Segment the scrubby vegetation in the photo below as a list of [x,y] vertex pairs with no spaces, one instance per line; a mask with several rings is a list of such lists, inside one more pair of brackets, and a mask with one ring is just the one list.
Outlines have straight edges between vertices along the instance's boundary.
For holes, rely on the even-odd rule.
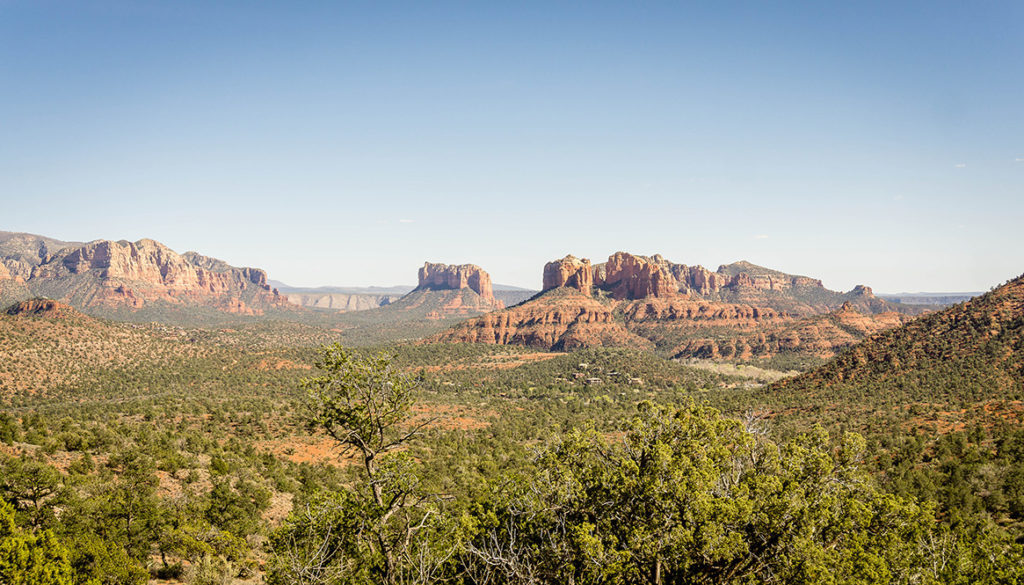
[[[1024,533],[1024,416],[1020,384],[1019,310],[997,295],[978,305],[1006,318],[984,320],[972,312],[922,325],[979,323],[972,338],[952,331],[927,343],[901,329],[841,356],[814,373],[778,382],[762,369],[675,362],[637,349],[595,349],[564,353],[474,344],[390,345],[356,351],[330,345],[342,334],[311,325],[268,322],[215,330],[115,323],[73,314],[0,317],[0,582],[51,583],[258,583],[999,583],[1019,581]],[[873,369],[891,355],[901,366]]]

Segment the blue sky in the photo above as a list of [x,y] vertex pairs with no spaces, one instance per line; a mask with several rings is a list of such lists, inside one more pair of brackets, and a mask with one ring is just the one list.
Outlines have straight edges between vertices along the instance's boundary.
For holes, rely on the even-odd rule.
[[538,287],[544,262],[571,253],[600,261],[619,249],[712,268],[740,259],[820,278],[831,288],[847,290],[860,282],[886,292],[984,290],[1024,272],[1024,8],[1021,2],[675,3],[93,2],[0,1],[0,229],[37,233],[68,240],[155,238],[171,246],[266,269],[272,278],[296,285],[386,285],[412,282],[422,261],[481,264],[497,282]]

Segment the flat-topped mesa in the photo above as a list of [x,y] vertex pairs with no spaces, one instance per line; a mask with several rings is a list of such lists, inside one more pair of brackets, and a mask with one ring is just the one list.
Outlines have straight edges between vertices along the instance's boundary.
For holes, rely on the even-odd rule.
[[562,287],[573,288],[589,296],[594,282],[594,276],[593,267],[589,259],[578,259],[570,254],[561,259],[549,262],[545,265],[543,275],[543,291]]
[[473,264],[453,265],[425,262],[424,266],[419,269],[419,283],[416,290],[457,290],[469,288],[485,299],[494,299],[492,284],[489,274],[478,266]]
[[594,285],[610,292],[614,298],[632,300],[654,297],[660,298],[674,295],[679,292],[679,284],[673,275],[669,263],[659,255],[652,257],[639,256],[623,252],[615,252],[606,263],[595,268]]

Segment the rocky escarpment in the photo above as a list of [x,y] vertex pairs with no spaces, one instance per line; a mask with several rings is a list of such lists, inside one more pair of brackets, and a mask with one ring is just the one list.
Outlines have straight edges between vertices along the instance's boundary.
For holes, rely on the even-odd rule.
[[337,322],[342,326],[349,337],[374,341],[419,339],[439,332],[450,323],[504,308],[503,302],[494,296],[490,275],[476,265],[451,265],[426,263],[419,271],[419,285],[400,298],[380,307],[359,311],[347,311],[337,315]]
[[75,307],[92,312],[125,311],[136,312],[156,305],[182,307],[201,306],[225,313],[257,315],[271,309],[285,309],[292,306],[267,284],[267,274],[261,269],[232,267],[222,261],[192,252],[181,254],[154,240],[144,239],[136,242],[99,240],[83,244],[67,243],[26,234],[6,234],[0,240],[0,256],[11,273],[24,284],[23,294],[59,299]]
[[453,290],[470,289],[485,299],[494,300],[493,289],[490,275],[478,266],[473,264],[453,265],[426,262],[418,274],[419,282],[416,290]]

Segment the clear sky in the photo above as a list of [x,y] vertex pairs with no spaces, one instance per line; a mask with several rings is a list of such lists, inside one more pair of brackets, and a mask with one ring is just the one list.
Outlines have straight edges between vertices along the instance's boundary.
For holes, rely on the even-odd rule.
[[829,288],[848,290],[860,282],[883,292],[985,290],[1024,271],[1024,2],[665,2],[197,2],[0,0],[0,230],[33,232],[67,240],[154,238],[180,252],[191,250],[267,270],[271,278],[295,285],[387,285],[412,282],[422,261],[481,264],[500,283],[539,287],[543,263],[570,253],[600,261],[619,249],[709,267],[742,259],[788,272],[820,277]]

